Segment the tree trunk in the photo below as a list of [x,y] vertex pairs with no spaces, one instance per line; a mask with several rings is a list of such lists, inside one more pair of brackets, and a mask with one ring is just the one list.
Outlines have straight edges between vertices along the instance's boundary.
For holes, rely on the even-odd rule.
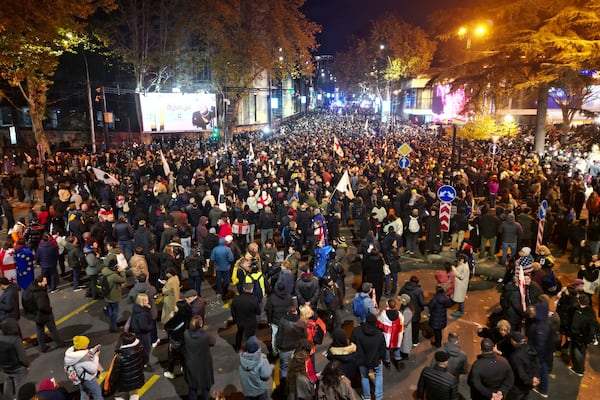
[[29,78],[27,81],[27,95],[26,99],[29,106],[29,113],[32,123],[32,128],[36,143],[42,145],[42,151],[44,155],[50,155],[51,153],[50,146],[44,131],[43,124],[43,120],[45,116],[46,104],[46,96],[47,88],[42,84],[37,84],[35,79]]
[[538,87],[537,110],[536,120],[535,139],[535,151],[541,156],[544,152],[545,145],[546,125],[546,117],[548,105],[548,88],[547,84],[542,84]]

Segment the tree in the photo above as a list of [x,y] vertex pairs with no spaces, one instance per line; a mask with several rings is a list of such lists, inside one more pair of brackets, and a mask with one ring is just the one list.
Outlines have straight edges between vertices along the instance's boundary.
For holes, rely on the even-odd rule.
[[[43,146],[43,151],[50,153],[50,148],[43,127],[45,116],[48,90],[52,83],[52,78],[56,70],[60,55],[77,45],[77,41],[73,39],[74,35],[84,33],[87,18],[101,8],[109,10],[114,7],[114,0],[90,0],[73,2],[68,0],[6,0],[0,8],[0,77],[10,85],[17,88],[19,93],[27,103],[36,141]],[[0,96],[14,104],[16,99],[8,98],[8,92],[0,92]]]
[[308,20],[300,10],[305,0],[266,0],[258,1],[232,0],[206,0],[197,5],[202,23],[195,24],[193,31],[205,47],[215,89],[223,96],[226,90],[232,107],[231,120],[226,122],[227,126],[235,124],[240,101],[249,91],[254,90],[256,80],[266,73],[269,79],[283,79],[288,76],[296,77],[312,75],[313,67],[311,52],[317,49],[316,34],[321,30],[317,24]]
[[176,79],[181,82],[188,83],[184,77],[191,75],[193,70],[198,65],[197,58],[202,52],[197,46],[192,34],[192,28],[197,22],[202,20],[195,3],[184,0],[117,0],[119,8],[95,21],[94,27],[104,39],[107,46],[132,68],[137,92],[153,91],[160,92],[169,81]]
[[587,75],[583,75],[579,72],[568,70],[560,77],[550,89],[548,93],[550,97],[560,108],[563,116],[562,130],[563,134],[568,132],[575,114],[582,111],[585,104],[590,101],[598,98],[598,92],[593,90],[592,86],[596,84],[594,77]]

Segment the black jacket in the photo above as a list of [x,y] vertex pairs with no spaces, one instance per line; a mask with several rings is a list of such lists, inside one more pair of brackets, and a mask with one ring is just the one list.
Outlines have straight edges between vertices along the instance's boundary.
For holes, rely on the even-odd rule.
[[503,357],[492,352],[481,354],[475,362],[474,362],[469,375],[468,382],[471,389],[471,396],[472,400],[490,400],[494,392],[501,391],[505,397],[514,383],[514,375],[511,367],[508,361]]
[[142,387],[145,381],[144,374],[144,361],[145,357],[143,347],[138,338],[132,344],[122,346],[116,350],[117,355],[110,378],[114,381],[115,386],[119,392],[123,392],[136,390]]
[[292,299],[291,295],[284,290],[279,290],[276,285],[275,290],[272,294],[268,296],[265,308],[266,313],[268,322],[273,324],[278,325],[281,319],[287,312],[292,304]]
[[24,291],[22,301],[25,314],[25,317],[37,323],[45,323],[50,321],[53,317],[52,309],[46,287],[41,287],[33,283]]
[[580,344],[590,344],[593,340],[593,334],[598,331],[598,324],[596,317],[592,308],[588,306],[589,307],[580,307],[575,311],[571,325],[571,337],[574,342]]
[[239,325],[247,327],[250,326],[257,326],[257,320],[256,316],[261,314],[261,310],[259,303],[258,298],[251,293],[243,292],[241,294],[233,299],[231,306],[231,312],[233,320]]
[[15,319],[7,321],[10,326],[3,327],[4,333],[0,335],[0,369],[8,373],[13,372],[22,367],[28,367],[29,363],[23,346],[21,337],[19,335],[19,326]]
[[0,297],[0,321],[3,321],[8,318],[12,318],[16,320],[20,319],[19,302],[19,293],[20,289],[18,285],[14,283],[10,283],[4,291]]
[[278,326],[278,330],[276,338],[276,342],[277,348],[281,351],[290,351],[295,349],[299,341],[307,338],[306,324],[299,320],[299,315],[288,313],[282,317]]
[[140,334],[144,334],[149,333],[152,329],[154,322],[152,318],[151,312],[151,308],[143,307],[138,304],[133,304],[130,325],[130,330],[135,333]]
[[373,368],[379,365],[385,356],[386,348],[385,338],[381,330],[376,326],[368,323],[364,323],[352,330],[351,342],[357,344],[357,362],[359,366],[363,366],[369,368]]
[[319,295],[319,284],[318,280],[310,273],[303,273],[296,283],[296,287],[295,292],[298,299],[298,304],[301,305],[309,302],[313,309],[316,308],[317,303]]
[[423,369],[420,375],[417,388],[417,400],[427,399],[428,400],[453,400],[458,399],[458,383],[454,376],[448,372],[444,368],[437,366],[428,366]]
[[516,346],[511,355],[509,361],[514,373],[514,385],[523,390],[529,390],[533,388],[533,377],[540,377],[540,366],[537,353],[535,349],[527,343],[523,343]]
[[436,293],[428,304],[430,314],[429,323],[432,329],[444,329],[447,325],[447,309],[453,305],[453,301],[447,296],[443,293]]
[[426,304],[423,292],[421,288],[418,283],[409,281],[404,284],[398,295],[404,294],[408,294],[411,299],[411,303],[413,310],[412,322],[420,321],[422,311]]

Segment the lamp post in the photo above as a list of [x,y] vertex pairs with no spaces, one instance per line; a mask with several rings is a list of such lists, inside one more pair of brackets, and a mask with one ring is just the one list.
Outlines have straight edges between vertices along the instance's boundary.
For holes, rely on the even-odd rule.
[[[492,144],[495,145],[496,145],[499,139],[500,135],[492,134],[494,135],[491,135]],[[495,157],[496,151],[492,151],[492,160],[491,169],[493,173],[495,166]]]

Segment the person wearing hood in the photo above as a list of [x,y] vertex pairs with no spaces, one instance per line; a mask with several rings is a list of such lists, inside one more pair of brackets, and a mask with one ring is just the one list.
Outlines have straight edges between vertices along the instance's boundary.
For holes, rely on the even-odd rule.
[[240,354],[239,376],[243,395],[245,399],[256,400],[267,400],[267,392],[269,379],[273,372],[274,366],[268,362],[266,355],[261,352],[261,344],[255,335],[248,338],[246,345],[246,350]]
[[23,290],[27,289],[32,283],[34,279],[34,274],[35,256],[30,248],[27,247],[25,238],[20,238],[14,246],[15,261],[17,276],[17,285]]
[[453,305],[452,299],[445,295],[445,291],[443,287],[437,285],[436,291],[433,297],[427,305],[430,313],[429,322],[434,334],[432,345],[435,347],[440,348],[442,339],[442,331],[447,325],[447,309]]
[[145,381],[144,372],[144,350],[140,341],[134,333],[124,332],[120,336],[115,349],[116,357],[114,361],[112,373],[110,375],[111,384],[116,388],[116,392],[128,392],[129,396],[129,400],[139,400],[138,390],[143,386]]
[[15,283],[10,281],[5,277],[0,277],[0,287],[1,291],[0,298],[0,324],[8,318],[19,320],[20,316],[19,301],[19,286]]
[[77,386],[79,386],[80,395],[80,399],[87,400],[91,397],[95,400],[102,400],[103,398],[101,389],[96,377],[103,369],[99,361],[99,345],[91,349],[88,348],[90,341],[88,337],[84,336],[73,336],[73,346],[71,346],[65,351],[64,360],[64,366],[73,365],[80,382]]
[[85,272],[89,279],[89,285],[86,293],[86,297],[90,297],[96,299],[102,298],[100,293],[97,293],[96,286],[97,278],[102,268],[102,264],[99,257],[98,241],[93,241],[84,246],[83,253],[85,258],[86,266]]
[[[454,332],[448,333],[447,341],[444,345],[443,349],[439,350],[445,352],[449,355],[448,363],[446,367],[446,371],[453,375],[455,378],[458,384],[460,376],[467,374],[468,362],[467,357],[465,352],[461,350],[459,343],[459,335]],[[435,366],[435,359],[433,359],[431,365]]]
[[543,397],[547,396],[549,384],[548,376],[549,374],[549,367],[553,353],[552,330],[548,320],[549,312],[548,306],[542,303],[539,303],[534,305],[534,311],[530,316],[531,321],[526,330],[526,335],[531,346],[536,350],[540,368],[540,374],[538,375],[540,379],[540,384],[536,389]]
[[271,326],[272,346],[271,350],[273,354],[277,354],[277,349],[275,345],[279,325],[281,318],[285,315],[287,311],[293,304],[291,293],[287,291],[286,284],[282,281],[278,281],[275,286],[274,291],[267,299],[265,309],[267,320]]
[[399,293],[400,296],[407,294],[410,299],[410,305],[412,309],[411,334],[413,346],[417,346],[419,343],[420,325],[421,315],[426,304],[423,291],[419,283],[419,276],[413,275],[403,286]]
[[279,366],[280,370],[280,387],[285,390],[288,371],[288,365],[292,356],[293,352],[296,348],[297,344],[303,339],[307,339],[307,335],[306,324],[299,319],[298,309],[296,304],[292,304],[285,315],[280,320],[276,337],[276,347],[280,354],[280,362]]
[[325,283],[322,287],[320,291],[317,308],[318,312],[325,321],[327,325],[327,329],[331,330],[335,328],[340,328],[342,324],[342,317],[341,313],[344,307],[344,297],[341,289],[335,281],[332,275],[326,274],[321,281]]
[[394,356],[394,363],[397,368],[400,366],[398,364],[401,360],[400,347],[402,342],[403,336],[404,320],[403,316],[396,308],[396,300],[390,298],[387,302],[386,310],[382,311],[377,318],[377,326],[383,331],[386,343],[386,348],[384,365],[388,368],[390,367],[390,353],[393,352]]
[[383,332],[376,326],[377,317],[373,314],[368,313],[366,319],[366,321],[353,329],[351,337],[351,342],[356,344],[357,348],[357,363],[361,377],[362,393],[363,399],[367,400],[371,398],[370,393],[371,393],[369,373],[373,370],[375,377],[374,381],[375,385],[375,400],[383,400],[383,382],[382,361],[385,357],[386,347],[386,343]]
[[227,294],[230,280],[230,273],[231,265],[234,261],[234,257],[230,248],[226,244],[225,238],[218,238],[218,245],[212,251],[210,255],[210,260],[214,263],[216,272],[216,295],[223,295]]
[[341,369],[346,377],[351,379],[355,376],[357,367],[357,348],[355,343],[349,343],[345,332],[342,328],[333,329],[332,336],[332,343],[328,349],[325,357],[330,361],[337,360],[340,364]]
[[501,223],[498,229],[498,232],[501,238],[502,248],[502,253],[500,261],[500,264],[505,265],[508,257],[508,249],[510,249],[511,258],[516,258],[517,252],[517,246],[519,239],[523,236],[523,231],[521,225],[515,221],[515,216],[510,212],[507,216],[505,221]]
[[199,221],[195,229],[196,240],[199,248],[204,248],[203,245],[205,241],[209,235],[209,229],[207,225],[208,223],[208,217],[204,215],[199,217]]
[[300,277],[296,283],[295,293],[298,299],[298,304],[301,305],[306,304],[310,304],[313,309],[316,309],[318,299],[319,295],[319,282],[317,278],[310,272],[307,266],[302,266],[302,273]]
[[8,318],[1,324],[2,335],[0,335],[0,368],[5,376],[4,381],[3,394],[5,398],[13,398],[18,391],[28,372],[29,362],[24,349],[22,342],[19,325],[17,320],[12,318]]

